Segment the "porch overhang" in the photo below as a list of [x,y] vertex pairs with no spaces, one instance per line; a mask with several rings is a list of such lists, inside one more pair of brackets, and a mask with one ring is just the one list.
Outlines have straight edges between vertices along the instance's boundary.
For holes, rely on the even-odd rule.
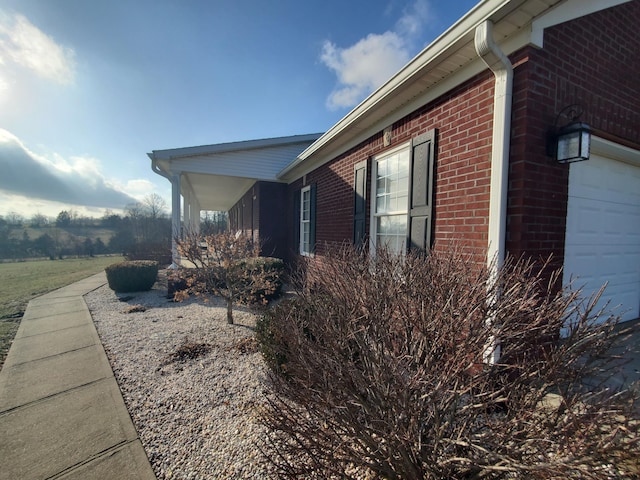
[[321,134],[310,134],[276,138],[162,150],[155,150],[148,154],[152,162],[152,170],[170,180],[176,175],[180,176],[180,195],[197,202],[201,210],[228,211],[256,181],[282,182],[277,177],[278,172],[295,159],[298,154],[319,138]]
[[276,138],[153,151],[148,155],[152,163],[152,171],[170,180],[172,188],[171,209],[173,242],[172,246],[173,266],[179,264],[176,241],[182,236],[184,231],[199,232],[200,211],[228,211],[256,181],[282,182],[277,177],[278,172],[289,164],[305,149],[320,137],[320,133]]

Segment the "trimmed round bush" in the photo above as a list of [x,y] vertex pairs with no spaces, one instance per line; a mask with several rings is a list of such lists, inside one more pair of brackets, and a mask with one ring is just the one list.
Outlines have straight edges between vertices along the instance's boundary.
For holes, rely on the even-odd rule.
[[255,301],[259,302],[264,299],[269,301],[279,297],[281,293],[283,284],[283,278],[285,267],[283,260],[275,257],[254,257],[244,259],[239,262],[242,267],[246,270],[248,279],[254,276],[264,278],[269,286],[267,289],[260,289],[255,292]]
[[106,273],[109,286],[114,292],[118,293],[142,291],[150,290],[155,282],[158,274],[158,262],[146,260],[138,260],[134,261],[126,261],[113,264],[105,268]]

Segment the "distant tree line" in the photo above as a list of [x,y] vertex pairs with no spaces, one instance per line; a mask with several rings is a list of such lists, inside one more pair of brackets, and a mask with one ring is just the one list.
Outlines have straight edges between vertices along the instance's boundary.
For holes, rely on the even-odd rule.
[[[16,260],[43,257],[55,259],[71,256],[90,256],[108,254],[122,254],[138,258],[145,257],[150,251],[157,255],[168,255],[171,247],[171,221],[165,201],[158,194],[150,194],[142,201],[127,205],[122,215],[107,210],[101,218],[82,216],[73,210],[62,210],[54,219],[38,213],[27,219],[14,211],[0,217],[0,258]],[[219,212],[207,212],[202,216],[201,227],[206,233],[215,233],[226,230],[226,214]]]

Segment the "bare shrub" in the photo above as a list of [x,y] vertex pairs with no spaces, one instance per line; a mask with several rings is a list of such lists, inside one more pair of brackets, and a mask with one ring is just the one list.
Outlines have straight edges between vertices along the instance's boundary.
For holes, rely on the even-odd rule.
[[[616,358],[606,353],[618,335],[615,317],[597,325],[593,298],[583,309],[577,308],[577,292],[552,290],[556,277],[546,281],[531,262],[508,263],[494,279],[488,270],[453,251],[436,251],[425,257],[411,254],[401,258],[379,251],[374,259],[347,248],[330,252],[317,264],[307,264],[308,274],[298,278],[298,297],[275,308],[258,324],[258,338],[270,368],[273,394],[261,419],[272,432],[262,447],[283,478],[360,478],[364,476],[393,479],[444,478],[614,478],[637,475],[638,448],[637,391],[616,389],[606,383],[616,366]],[[502,350],[500,362],[490,365],[483,362],[492,338],[498,339]]]
[[281,265],[282,261],[275,259],[259,259],[260,245],[251,238],[240,233],[225,232],[211,235],[188,234],[184,238],[176,240],[178,253],[191,264],[191,268],[180,269],[179,274],[186,289],[175,291],[174,298],[178,301],[184,300],[192,293],[199,295],[217,295],[225,301],[227,308],[227,322],[233,324],[233,303],[253,303],[257,301],[266,303],[268,297],[278,291],[281,287],[279,269],[273,266],[277,261]]

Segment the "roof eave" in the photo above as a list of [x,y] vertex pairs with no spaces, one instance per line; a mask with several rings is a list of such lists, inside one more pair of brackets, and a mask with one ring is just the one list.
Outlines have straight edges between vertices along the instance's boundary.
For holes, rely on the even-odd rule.
[[250,150],[297,143],[312,142],[318,139],[323,134],[319,133],[309,134],[252,140],[198,146],[159,150],[154,150],[147,155],[152,159],[161,160],[171,160],[175,159],[214,153],[221,153],[245,150]]

